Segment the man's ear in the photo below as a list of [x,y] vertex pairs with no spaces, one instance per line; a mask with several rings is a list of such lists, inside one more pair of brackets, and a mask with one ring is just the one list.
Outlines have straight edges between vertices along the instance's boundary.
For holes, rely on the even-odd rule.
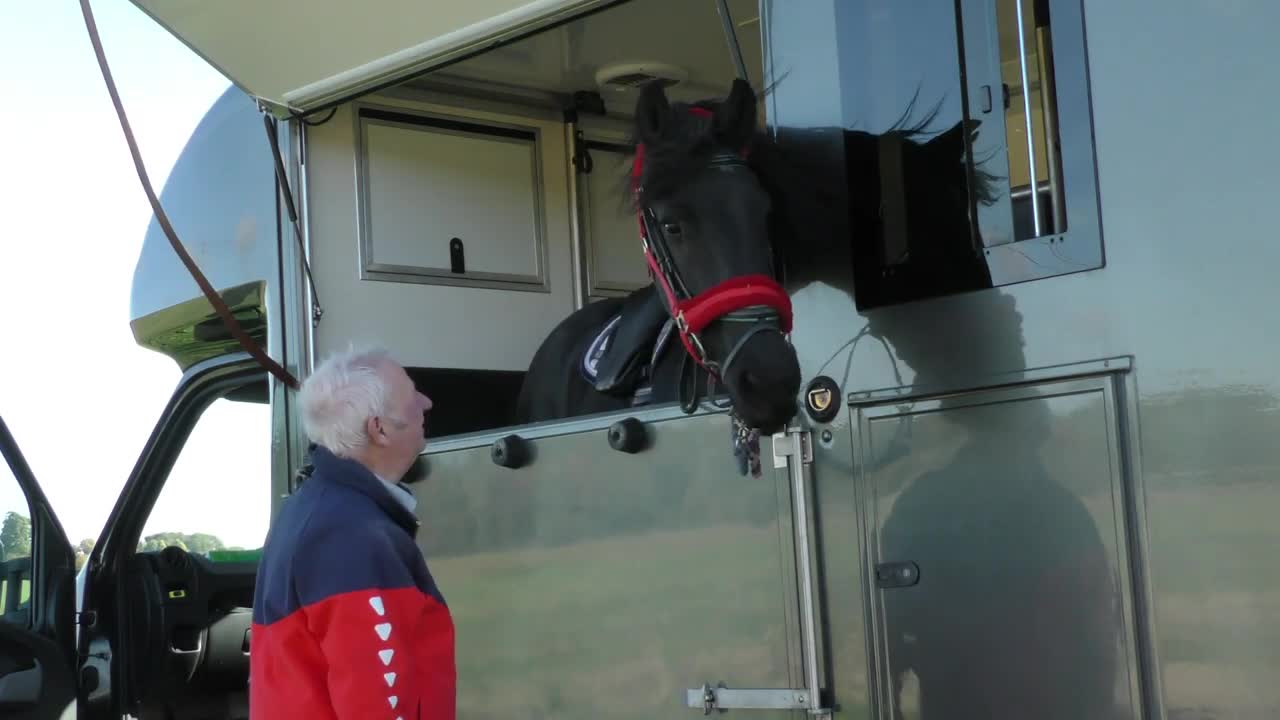
[[388,444],[389,439],[385,434],[378,417],[370,417],[366,419],[365,429],[371,445],[384,446]]

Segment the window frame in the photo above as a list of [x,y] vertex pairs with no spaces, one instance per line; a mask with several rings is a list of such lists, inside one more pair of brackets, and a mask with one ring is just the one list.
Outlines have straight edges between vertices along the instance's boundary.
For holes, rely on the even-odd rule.
[[[806,251],[814,257],[793,256],[788,262],[789,280],[795,284],[840,272],[839,285],[851,283],[852,297],[859,313],[924,300],[933,300],[1102,269],[1106,266],[1083,0],[1044,0],[1051,18],[1049,25],[1060,158],[1063,231],[986,246],[978,244],[975,205],[970,201],[969,224],[974,260],[984,265],[991,282],[960,287],[916,286],[912,276],[924,273],[947,275],[949,265],[925,262],[910,265],[868,264],[854,240],[864,231],[853,217],[832,217],[829,228],[806,217],[799,218],[806,234],[837,233],[833,240],[847,242],[845,247],[814,246]],[[771,90],[768,131],[787,145],[787,136],[808,144],[823,157],[804,157],[809,162],[830,163],[841,144],[837,134],[850,131],[844,108],[847,98],[842,77],[866,71],[842,61],[842,48],[857,39],[850,37],[851,15],[866,10],[834,0],[761,0],[766,73]],[[974,79],[965,77],[965,63],[978,52],[999,53],[999,47],[963,47],[986,33],[965,31],[962,22],[982,14],[960,6],[972,1],[988,3],[984,11],[994,18],[996,0],[956,0],[956,33],[962,45],[955,66],[966,120],[984,118],[972,109]],[[836,159],[828,182],[844,182],[847,169]],[[973,150],[966,141],[965,171],[973,173]],[[998,35],[991,33],[986,42],[998,45]],[[1013,187],[1001,187],[1007,201]],[[849,196],[843,197],[845,208],[853,207]],[[805,82],[790,88],[800,76]],[[997,181],[1007,186],[1008,177]]]
[[1066,230],[985,248],[994,287],[1003,286],[1105,268],[1105,259],[1094,135],[1090,76],[1082,0],[1048,0],[1044,3],[1053,19],[1048,26],[1052,49],[1057,134],[1060,142],[1061,176]]

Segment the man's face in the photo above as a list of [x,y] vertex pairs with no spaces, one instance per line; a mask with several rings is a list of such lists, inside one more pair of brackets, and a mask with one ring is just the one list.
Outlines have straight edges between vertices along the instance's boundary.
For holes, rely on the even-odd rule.
[[417,391],[412,381],[402,367],[393,363],[389,363],[383,368],[392,389],[389,417],[380,419],[381,437],[377,437],[377,442],[391,459],[407,468],[425,448],[425,413],[433,407],[430,399]]

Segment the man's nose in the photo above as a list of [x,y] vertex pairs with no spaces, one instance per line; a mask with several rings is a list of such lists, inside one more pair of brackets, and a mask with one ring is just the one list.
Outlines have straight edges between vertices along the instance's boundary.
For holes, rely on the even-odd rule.
[[433,405],[431,400],[426,396],[419,393],[420,397],[422,401],[423,407],[424,412],[432,409]]

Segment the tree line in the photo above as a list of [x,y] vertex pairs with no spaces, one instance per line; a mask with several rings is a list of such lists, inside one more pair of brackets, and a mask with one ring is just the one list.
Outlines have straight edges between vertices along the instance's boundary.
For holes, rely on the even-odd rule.
[[[146,536],[138,544],[137,552],[155,552],[170,546],[176,546],[195,554],[203,554],[210,551],[241,548],[228,548],[218,536],[206,533],[163,532]],[[0,562],[31,556],[32,542],[31,519],[16,512],[7,512],[0,526]],[[95,540],[86,538],[80,541],[75,547],[76,570],[81,568],[94,547]]]

